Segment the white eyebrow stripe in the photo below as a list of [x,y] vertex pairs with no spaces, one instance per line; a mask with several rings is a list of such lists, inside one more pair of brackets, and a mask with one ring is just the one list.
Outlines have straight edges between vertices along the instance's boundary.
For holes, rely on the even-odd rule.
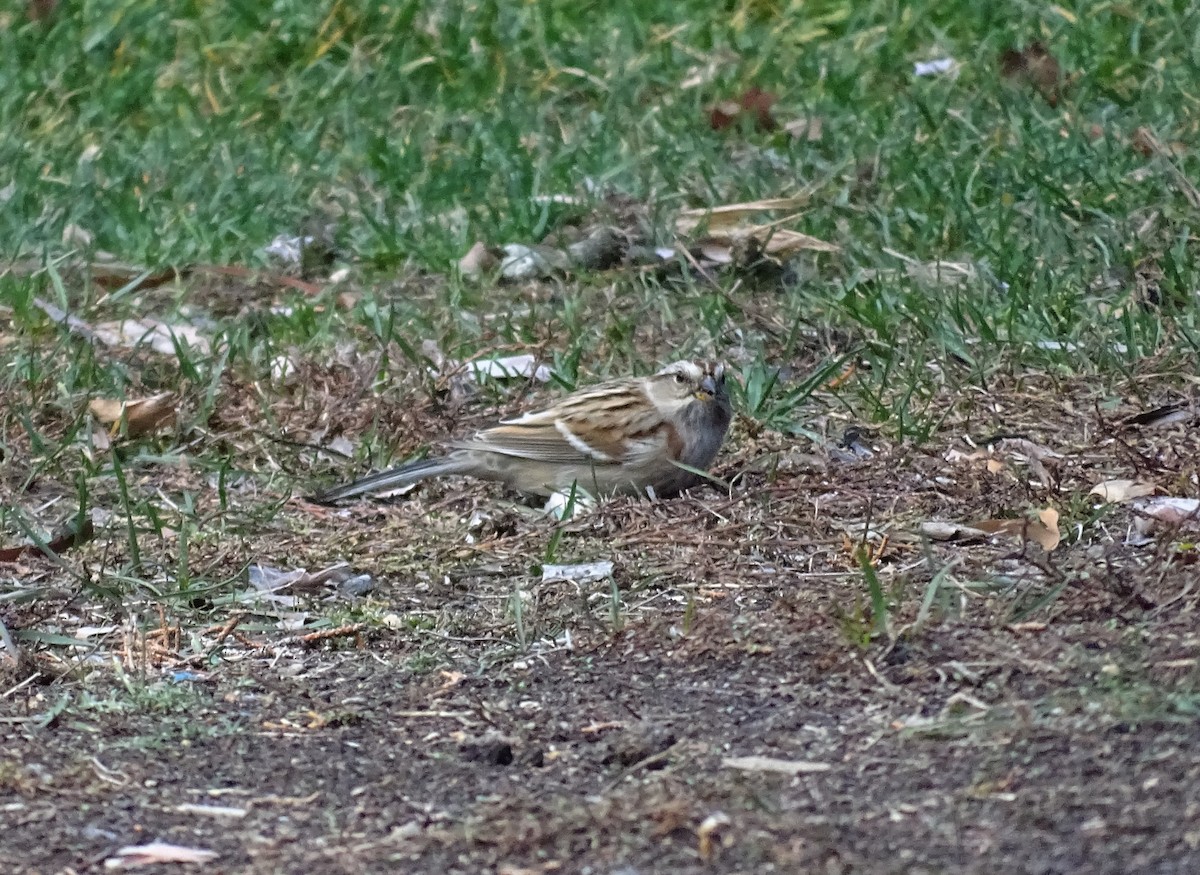
[[614,461],[612,456],[592,447],[572,432],[562,419],[557,419],[555,423],[555,428],[571,447],[583,454],[601,461],[609,462]]

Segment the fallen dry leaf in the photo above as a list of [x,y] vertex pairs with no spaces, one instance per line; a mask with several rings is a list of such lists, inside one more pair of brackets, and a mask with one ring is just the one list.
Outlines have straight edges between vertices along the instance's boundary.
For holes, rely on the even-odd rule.
[[23,664],[24,657],[22,652],[9,632],[2,619],[0,619],[0,664],[10,671]]
[[[809,235],[781,228],[763,225],[746,229],[744,236],[762,240],[763,250],[766,254],[778,257],[784,257],[802,250],[830,252],[840,252],[839,246]],[[737,239],[737,235],[730,235],[732,239]]]
[[716,812],[706,817],[697,829],[698,845],[698,852],[701,859],[707,861],[711,859],[717,841],[726,846],[732,842],[732,836],[726,831],[722,836],[722,830],[732,824],[730,817],[722,812]]
[[[64,311],[52,303],[36,296],[31,303],[43,312],[54,322],[65,326],[74,333],[89,340],[95,340],[96,336],[94,330],[90,324],[83,320]],[[0,271],[1,276],[7,271]]]
[[730,264],[734,262],[733,245],[726,243],[707,239],[700,242],[697,248],[699,253],[706,261],[716,264]]
[[1144,534],[1158,527],[1176,527],[1192,531],[1200,529],[1200,499],[1164,496],[1133,499],[1132,508],[1142,518],[1137,522],[1145,524],[1139,528]]
[[1025,438],[1004,438],[996,443],[996,448],[1007,452],[1027,465],[1043,486],[1054,486],[1056,479],[1049,469],[1057,468],[1063,458],[1062,454]]
[[105,860],[104,867],[107,871],[141,867],[164,863],[191,863],[202,864],[217,859],[218,853],[208,850],[188,847],[162,842],[154,842],[139,846],[126,846],[117,851],[115,855]]
[[980,529],[969,526],[945,521],[930,520],[920,523],[917,533],[934,541],[953,541],[976,540],[989,534]]
[[249,813],[249,809],[237,806],[222,806],[192,803],[180,803],[173,808],[177,812],[185,814],[221,818],[241,819]]
[[1130,416],[1123,420],[1123,424],[1129,427],[1135,426],[1148,428],[1155,427],[1161,427],[1191,420],[1196,413],[1184,404],[1170,404]]
[[885,249],[884,252],[899,258],[904,262],[904,266],[899,268],[872,268],[860,270],[858,274],[864,281],[885,280],[906,277],[922,284],[938,287],[959,286],[976,281],[979,277],[979,272],[972,263],[939,260],[924,262],[904,256],[892,250]]
[[1060,542],[1059,523],[1060,515],[1058,511],[1053,508],[1044,508],[1037,513],[1038,520],[1045,529],[1045,534],[1032,534],[1047,552],[1054,550]]
[[946,461],[952,463],[970,463],[983,462],[985,469],[991,474],[997,474],[1005,470],[1009,465],[1002,459],[998,458],[994,453],[1004,452],[1017,461],[1024,463],[1044,486],[1053,486],[1057,481],[1051,469],[1056,469],[1063,459],[1062,455],[1051,449],[1024,438],[1003,438],[990,445],[988,449],[965,452],[951,448],[944,456]]
[[476,358],[465,361],[447,358],[433,339],[427,339],[422,342],[422,351],[433,364],[429,371],[432,376],[458,378],[478,383],[491,379],[531,379],[544,384],[553,378],[553,369],[529,352],[491,358]]
[[702,235],[696,242],[704,257],[721,265],[738,259],[733,250],[753,247],[762,255],[782,259],[802,250],[832,252],[841,251],[839,246],[781,226],[802,218],[802,213],[793,213],[782,218],[759,224],[746,223],[750,217],[769,212],[792,210],[807,203],[807,195],[770,199],[681,211],[675,219],[675,232],[682,238],[690,238],[702,231]]
[[733,229],[724,229],[704,237],[698,243],[700,250],[717,263],[730,263],[736,259],[735,251],[751,247],[758,249],[760,254],[782,259],[801,251],[838,252],[840,247],[812,236],[768,225],[762,225]]
[[735,226],[752,217],[764,212],[793,211],[807,205],[809,201],[809,195],[801,195],[792,197],[763,199],[704,208],[686,209],[681,211],[676,218],[675,227],[676,233],[682,236],[688,236],[702,226],[710,233],[719,228]]
[[1094,495],[1107,503],[1121,503],[1136,498],[1153,495],[1156,489],[1153,484],[1127,479],[1114,479],[1098,483],[1089,492],[1089,496]]
[[512,243],[501,247],[504,254],[500,261],[500,275],[506,280],[519,280],[550,277],[568,271],[571,267],[571,260],[565,251],[549,246]]
[[97,324],[94,328],[95,338],[106,345],[132,348],[148,346],[155,351],[167,355],[175,355],[177,342],[201,353],[208,353],[211,344],[194,326],[183,324],[170,324],[154,319],[131,319]]
[[1057,106],[1060,99],[1063,82],[1062,70],[1059,63],[1041,41],[1035,41],[1023,50],[1012,48],[1004,50],[1000,56],[1001,75],[1006,78],[1025,81],[1032,85],[1047,102],[1051,106]]
[[62,235],[62,239],[65,244],[82,248],[87,248],[92,245],[94,238],[93,233],[79,225],[70,223],[63,227]]
[[1038,444],[1026,438],[1013,437],[1000,439],[996,444],[997,448],[1009,451],[1022,456],[1040,461],[1055,461],[1063,459],[1063,455],[1043,445]]
[[784,123],[784,131],[794,139],[810,142],[816,142],[821,140],[823,133],[823,120],[820,116],[806,117],[802,116]]
[[500,265],[500,258],[484,243],[480,241],[474,244],[458,262],[459,270],[463,276],[475,278],[489,274],[495,271]]
[[770,772],[793,775],[816,773],[829,771],[832,767],[829,763],[783,759],[753,755],[741,757],[729,757],[722,759],[723,767],[747,771]]
[[132,438],[152,433],[174,419],[177,410],[175,394],[171,392],[163,392],[147,398],[129,401],[121,401],[113,399],[94,399],[89,404],[89,409],[100,422],[111,426],[110,435],[114,437],[122,433],[126,436]]
[[1003,534],[1037,542],[1046,552],[1051,552],[1059,545],[1061,538],[1058,528],[1059,513],[1052,508],[1046,508],[1029,518],[983,520],[970,525],[974,528],[993,535]]
[[778,125],[771,113],[772,108],[776,101],[776,96],[755,86],[748,89],[735,101],[722,101],[709,109],[709,123],[713,130],[723,130],[741,122],[742,118],[753,118],[755,129],[768,132],[776,130]]
[[69,524],[45,544],[46,551],[34,544],[28,544],[12,548],[0,548],[0,562],[13,562],[26,555],[45,554],[48,550],[50,554],[59,555],[94,538],[94,528],[90,517],[85,517]]

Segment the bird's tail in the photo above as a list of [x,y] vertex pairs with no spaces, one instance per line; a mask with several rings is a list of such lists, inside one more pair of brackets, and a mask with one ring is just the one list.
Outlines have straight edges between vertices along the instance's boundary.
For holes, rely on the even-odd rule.
[[346,499],[387,490],[397,489],[427,478],[447,474],[459,473],[461,469],[461,462],[450,457],[415,461],[376,473],[310,497],[311,501],[321,504],[329,504]]

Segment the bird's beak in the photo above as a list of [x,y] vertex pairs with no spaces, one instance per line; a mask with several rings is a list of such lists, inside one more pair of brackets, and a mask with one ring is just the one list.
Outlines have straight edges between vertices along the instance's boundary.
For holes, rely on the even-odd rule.
[[702,380],[698,389],[694,392],[694,397],[702,401],[710,401],[715,395],[717,390],[715,378],[711,375],[706,375]]

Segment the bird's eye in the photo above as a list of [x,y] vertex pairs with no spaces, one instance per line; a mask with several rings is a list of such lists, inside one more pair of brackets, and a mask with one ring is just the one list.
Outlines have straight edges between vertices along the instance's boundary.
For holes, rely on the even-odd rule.
[[674,373],[674,379],[677,384],[681,384],[685,383],[687,379],[685,375],[681,373]]

